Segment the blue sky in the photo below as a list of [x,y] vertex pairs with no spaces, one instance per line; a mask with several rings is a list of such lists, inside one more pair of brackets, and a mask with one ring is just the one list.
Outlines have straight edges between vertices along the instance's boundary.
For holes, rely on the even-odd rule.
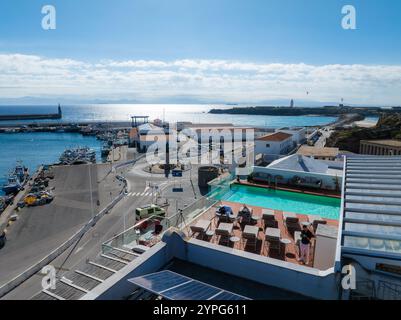
[[[0,95],[11,97],[35,95],[33,88],[44,87],[43,75],[56,70],[43,69],[43,65],[65,69],[62,65],[63,59],[85,64],[86,78],[80,78],[79,90],[73,90],[74,82],[58,82],[59,90],[49,90],[48,95],[97,96],[92,80],[97,74],[111,69],[102,62],[153,61],[170,63],[176,61],[208,62],[219,61],[223,63],[254,64],[254,68],[244,70],[243,65],[226,67],[221,71],[205,67],[197,68],[197,76],[214,82],[219,71],[220,80],[227,80],[228,85],[220,90],[207,90],[208,86],[196,91],[196,78],[192,89],[175,84],[169,91],[174,95],[191,94],[195,99],[209,97],[219,100],[263,101],[271,99],[280,99],[291,95],[298,99],[308,99],[332,101],[342,95],[352,103],[367,103],[373,93],[376,97],[374,103],[400,104],[398,75],[388,78],[385,73],[397,72],[401,62],[401,1],[397,0],[302,0],[121,0],[117,1],[97,0],[51,0],[47,1],[27,0],[2,0],[0,6],[0,52],[4,61],[18,53],[20,66],[13,66],[20,73],[26,60],[40,57],[41,70],[22,70],[23,74],[33,73],[32,82],[21,82],[19,89],[13,83],[10,90],[6,83],[0,82]],[[160,87],[146,86],[143,81],[153,81],[156,74],[161,75],[160,86],[172,81],[165,78],[167,70],[173,78],[186,77],[182,65],[171,67],[150,65],[142,66],[138,75],[138,64],[120,66],[113,79],[122,85],[120,91],[104,89],[102,93],[112,98],[123,97],[145,99],[160,91]],[[291,74],[295,75],[290,81],[304,82],[298,68],[303,64],[315,68],[312,74],[320,74],[335,65],[343,66],[331,75],[326,74],[328,84],[325,92],[321,86],[316,88],[321,93],[316,97],[303,96],[302,92],[313,91],[315,83],[307,83],[304,89],[289,90],[290,84],[280,85]],[[45,31],[41,28],[41,7],[46,4],[55,5],[57,12],[57,30]],[[342,30],[341,25],[341,7],[346,4],[354,4],[357,14],[357,30]],[[275,78],[259,78],[258,67],[264,68],[272,64],[281,64],[287,76],[277,78],[274,94],[268,92]],[[343,92],[351,83],[333,88],[332,77],[343,77],[341,81],[357,81],[357,88],[350,93]],[[346,66],[360,65],[364,67],[381,66],[381,70],[358,69],[360,76],[345,76]],[[367,85],[360,82],[362,75],[373,79],[382,91],[372,93],[372,83]],[[250,87],[260,86],[248,97],[236,94],[241,87],[245,94]],[[69,76],[73,72],[82,73],[76,65],[68,70]],[[138,79],[145,70],[153,77]],[[123,76],[137,79],[132,82],[122,80]],[[298,66],[293,73],[289,68],[293,65]],[[37,90],[38,95],[45,95],[44,90]],[[86,92],[82,89],[82,85],[87,87]],[[301,72],[311,72],[310,68]],[[104,77],[97,80],[104,82]],[[6,69],[7,74],[13,70]]]

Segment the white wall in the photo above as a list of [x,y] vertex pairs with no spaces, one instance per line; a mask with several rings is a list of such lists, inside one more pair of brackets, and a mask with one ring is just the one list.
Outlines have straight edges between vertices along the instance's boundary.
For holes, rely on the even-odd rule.
[[[279,182],[284,184],[288,183],[294,176],[298,176],[302,178],[310,177],[314,177],[322,181],[321,188],[331,190],[336,190],[335,176],[319,173],[306,172],[300,171],[286,170],[263,167],[255,166],[253,168],[253,173],[257,175],[260,174],[266,176],[269,174],[273,176],[278,175],[282,176],[284,178]],[[338,188],[341,188],[342,180],[342,176],[338,176],[337,181],[338,179]]]
[[301,128],[299,129],[277,129],[276,132],[282,132],[293,135],[292,136],[292,141],[296,144],[301,144],[305,142],[306,140],[306,130],[305,128]]
[[334,268],[324,271],[258,255],[210,243],[192,238],[187,240],[182,233],[178,233],[171,229],[163,235],[163,240],[147,251],[124,268],[103,282],[90,292],[81,298],[81,300],[103,299],[123,299],[133,291],[135,287],[128,279],[138,276],[159,271],[174,257],[222,272],[293,292],[309,297],[319,299],[338,299],[338,274],[334,272]]
[[269,155],[277,155],[286,154],[292,150],[292,145],[293,145],[291,137],[289,137],[289,138],[283,141],[271,141],[255,140],[255,154],[260,154],[258,153]]
[[242,251],[237,250],[195,239],[190,239],[187,245],[186,256],[187,261],[209,268],[254,281],[293,292],[309,297],[317,299],[337,299],[339,294],[338,291],[338,274],[334,273],[334,268],[324,271],[319,270],[303,266]]

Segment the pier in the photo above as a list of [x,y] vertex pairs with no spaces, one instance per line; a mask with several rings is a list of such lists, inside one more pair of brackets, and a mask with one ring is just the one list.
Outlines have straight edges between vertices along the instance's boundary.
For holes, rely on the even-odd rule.
[[36,120],[57,119],[61,119],[62,117],[62,113],[60,105],[58,107],[58,112],[54,114],[26,114],[6,115],[0,115],[0,121],[9,121],[28,120]]

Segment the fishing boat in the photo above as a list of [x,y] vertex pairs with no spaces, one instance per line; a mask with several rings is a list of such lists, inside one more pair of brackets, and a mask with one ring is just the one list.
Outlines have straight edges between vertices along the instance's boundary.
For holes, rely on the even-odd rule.
[[24,183],[27,179],[29,175],[29,173],[28,168],[23,165],[21,161],[18,161],[15,167],[8,176],[7,178],[7,182],[2,186],[2,191],[7,195],[11,195],[15,194],[22,189]]
[[19,192],[22,188],[22,185],[17,176],[13,174],[10,174],[8,177],[7,182],[4,186],[3,184],[2,190],[6,195],[15,194]]
[[14,170],[14,175],[17,176],[18,179],[20,183],[22,183],[26,180],[29,175],[29,173],[28,168],[21,164],[23,163],[19,162],[18,162]]
[[87,147],[79,147],[81,148],[70,149],[66,149],[60,157],[60,163],[64,165],[80,164],[91,163],[96,163],[96,153],[94,150]]
[[105,158],[106,157],[108,156],[111,151],[111,146],[107,142],[103,144],[101,151],[101,156]]

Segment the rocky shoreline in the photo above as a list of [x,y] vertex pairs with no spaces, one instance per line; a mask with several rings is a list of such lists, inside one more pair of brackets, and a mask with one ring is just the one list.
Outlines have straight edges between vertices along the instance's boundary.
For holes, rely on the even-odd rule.
[[360,140],[367,140],[390,139],[401,140],[401,113],[391,114],[386,113],[381,116],[376,126],[369,128],[354,127],[348,128],[343,128],[334,132],[326,142],[326,146],[331,147],[337,147],[341,149],[356,153],[359,153]]

